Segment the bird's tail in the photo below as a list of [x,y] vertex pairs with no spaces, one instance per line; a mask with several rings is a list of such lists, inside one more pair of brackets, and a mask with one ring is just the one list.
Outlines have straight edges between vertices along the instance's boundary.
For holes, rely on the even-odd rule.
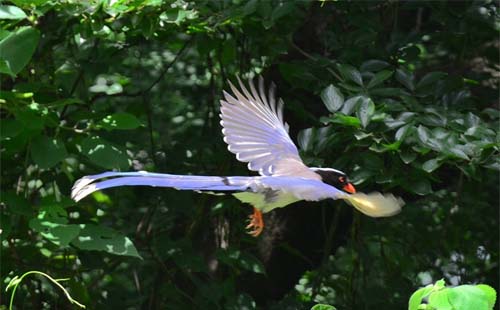
[[212,191],[245,191],[249,189],[254,178],[252,177],[230,177],[208,176],[182,175],[163,174],[140,171],[141,172],[106,172],[98,175],[86,176],[78,180],[73,186],[71,196],[75,201],[79,201],[90,194],[96,191],[108,188],[122,186],[140,186],[169,187],[181,190]]

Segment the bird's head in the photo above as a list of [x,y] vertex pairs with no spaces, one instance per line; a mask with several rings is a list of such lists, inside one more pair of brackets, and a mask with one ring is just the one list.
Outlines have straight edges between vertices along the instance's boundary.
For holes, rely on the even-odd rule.
[[350,181],[348,177],[344,172],[331,168],[311,168],[314,172],[320,175],[324,183],[331,185],[344,191],[352,194],[356,193],[356,189]]

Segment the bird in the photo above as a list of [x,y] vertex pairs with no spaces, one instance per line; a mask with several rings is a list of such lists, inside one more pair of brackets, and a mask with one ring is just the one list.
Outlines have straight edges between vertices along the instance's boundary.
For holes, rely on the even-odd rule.
[[253,206],[253,212],[250,216],[246,228],[249,234],[256,237],[262,233],[264,226],[263,214],[278,208],[285,207],[297,201],[318,201],[326,199],[342,199],[364,214],[373,217],[387,217],[399,213],[404,203],[402,199],[390,194],[375,192],[368,194],[357,192],[345,172],[332,168],[308,167],[303,162],[295,145],[289,135],[289,125],[284,121],[283,114],[284,104],[282,99],[276,96],[276,86],[272,82],[267,90],[263,78],[259,76],[257,87],[251,78],[247,86],[237,77],[239,89],[232,83],[228,81],[232,94],[223,90],[223,97],[220,101],[220,114],[223,137],[229,151],[235,154],[238,161],[245,163],[250,171],[259,172],[257,176],[225,176],[179,175],[143,171],[125,172],[112,171],[83,177],[75,182],[70,196],[77,202],[95,191],[122,186],[145,186],[173,188],[179,190],[191,190],[202,193],[231,195],[243,202]]

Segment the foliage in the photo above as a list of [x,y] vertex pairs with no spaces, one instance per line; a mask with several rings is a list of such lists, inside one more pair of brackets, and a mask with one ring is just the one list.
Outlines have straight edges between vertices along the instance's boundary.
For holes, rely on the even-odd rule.
[[30,271],[25,273],[20,277],[16,276],[10,280],[5,290],[8,291],[11,287],[12,289],[11,297],[9,305],[9,310],[13,309],[13,304],[16,290],[22,281],[26,276],[34,274],[42,276],[49,280],[54,284],[61,289],[66,296],[69,302],[76,305],[81,308],[85,308],[85,306],[81,304],[77,301],[73,299],[66,289],[59,283],[68,279],[55,279],[46,274],[42,272],[36,271]]
[[[499,142],[498,81],[498,8],[493,1],[373,1],[195,1],[124,0],[64,1],[17,0],[0,4],[1,225],[2,249],[0,277],[5,285],[28,270],[41,270],[56,277],[69,277],[68,292],[91,309],[139,308],[150,309],[307,309],[319,303],[335,305],[339,309],[405,309],[412,291],[444,277],[447,283],[486,283],[498,289]],[[231,198],[148,188],[121,188],[97,193],[76,205],[68,196],[76,179],[105,170],[143,170],[184,174],[219,175],[246,175],[250,172],[228,152],[220,134],[217,102],[235,76],[252,77],[259,75],[276,83],[292,133],[306,164],[345,170],[360,192],[385,191],[402,197],[407,202],[401,214],[384,220],[364,217],[341,202],[298,203],[267,215],[264,236],[256,240],[245,233],[245,220],[250,209]],[[26,278],[16,300],[25,309],[49,309],[59,302],[58,291],[34,279]],[[438,290],[462,299],[476,286],[460,286]]]
[[[416,291],[411,297],[409,303],[409,310],[426,309],[471,309],[484,310],[493,309],[496,299],[496,292],[492,287],[483,284],[475,285],[463,285],[451,288],[445,287],[445,282],[442,280],[438,280],[434,285],[430,284],[427,286]],[[426,303],[422,303],[422,299],[427,298],[428,302]]]

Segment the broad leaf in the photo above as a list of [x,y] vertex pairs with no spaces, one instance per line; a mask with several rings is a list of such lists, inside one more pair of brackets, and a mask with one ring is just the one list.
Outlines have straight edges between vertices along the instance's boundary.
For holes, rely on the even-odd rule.
[[61,140],[44,136],[36,137],[32,142],[31,147],[31,156],[33,160],[40,168],[45,169],[50,168],[54,166],[60,162],[66,157],[67,153],[65,146]]
[[422,78],[418,83],[416,87],[417,89],[422,88],[435,83],[442,78],[448,75],[446,74],[448,73],[440,72],[431,72],[422,77]]
[[412,92],[415,88],[414,83],[414,76],[410,73],[406,71],[399,69],[396,70],[396,76],[395,74],[396,79],[408,89]]
[[129,159],[126,153],[122,150],[116,146],[105,140],[97,136],[89,137],[84,140],[81,145],[83,154],[87,156],[93,163],[102,167],[112,169],[126,169],[129,165]]
[[81,230],[79,235],[70,243],[82,250],[90,250],[103,251],[111,254],[129,256],[141,258],[134,245],[130,239],[122,234],[104,226],[98,226],[91,224],[81,224],[80,226]]
[[375,74],[372,78],[367,86],[367,88],[372,88],[380,84],[384,81],[391,77],[394,71],[384,70]]
[[110,130],[114,130],[119,129],[123,130],[130,129],[134,129],[141,126],[141,122],[132,114],[126,113],[120,112],[122,113],[117,113],[107,116],[100,121],[98,125],[105,129]]
[[432,172],[440,166],[440,162],[436,159],[431,159],[427,161],[422,165],[422,169],[427,172],[430,173]]
[[40,35],[39,31],[37,29],[30,27],[21,27],[11,33],[0,41],[0,59],[5,62],[6,67],[0,67],[0,72],[15,76],[29,63],[37,47]]
[[367,127],[370,122],[371,118],[375,112],[375,105],[371,99],[367,98],[368,99],[363,100],[361,104],[359,106],[357,110],[357,115],[360,120],[363,127]]
[[384,61],[378,60],[368,60],[361,65],[360,69],[364,72],[368,71],[369,72],[376,72],[381,70],[390,66],[390,64]]
[[451,305],[456,309],[463,309],[486,310],[491,310],[493,307],[489,303],[490,300],[487,296],[482,289],[472,285],[463,285],[448,289],[448,298]]
[[363,100],[367,100],[368,98],[359,95],[357,96],[352,97],[345,101],[342,107],[341,112],[346,115],[350,115],[355,111],[357,107]]
[[337,67],[343,78],[349,81],[351,81],[361,86],[363,86],[362,76],[358,70],[352,66],[345,64],[338,64]]
[[421,304],[423,299],[427,297],[431,292],[433,288],[433,284],[431,284],[427,286],[419,289],[412,294],[409,301],[408,310],[418,310],[419,305]]
[[18,20],[23,19],[27,17],[23,10],[15,6],[9,5],[0,5],[0,19],[9,19]]
[[333,113],[334,112],[338,111],[342,106],[344,102],[344,97],[340,91],[335,87],[332,85],[330,85],[324,89],[321,94],[321,98],[323,102],[329,111]]

